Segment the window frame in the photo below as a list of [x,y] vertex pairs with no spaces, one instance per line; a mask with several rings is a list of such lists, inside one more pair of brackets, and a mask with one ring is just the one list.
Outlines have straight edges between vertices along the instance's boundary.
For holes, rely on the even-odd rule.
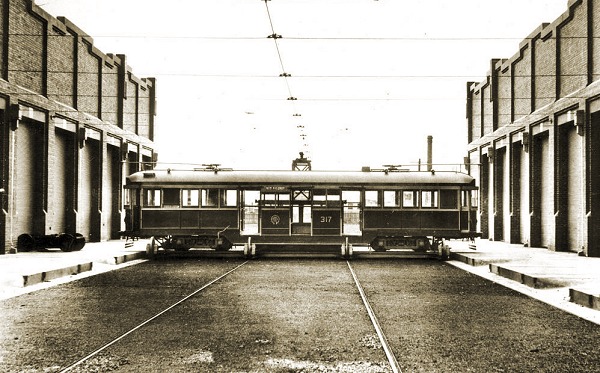
[[[198,189],[185,188],[181,188],[181,206],[184,208],[196,208],[200,207],[200,193]],[[187,201],[191,201],[192,203],[188,204],[187,205]],[[196,192],[195,198],[193,192]],[[196,203],[194,204],[193,204],[194,199]],[[185,198],[186,196],[185,195],[187,194],[187,198]]]
[[[144,194],[143,207],[150,208],[158,208],[162,207],[162,189],[160,188],[147,188],[145,189],[144,190]],[[150,200],[151,194],[149,193],[152,193],[152,199],[153,203],[152,204],[150,203],[151,199]]]
[[[364,207],[367,208],[380,208],[382,207],[380,190],[369,189],[364,191]],[[368,197],[368,194],[375,194],[375,199],[371,198]],[[374,201],[374,204],[373,202],[369,203],[369,201]]]
[[[439,209],[440,204],[439,201],[439,191],[436,189],[422,189],[424,190],[420,190],[420,205],[422,209]],[[430,193],[432,195],[427,199],[431,202],[430,204],[426,206],[424,202],[426,201],[426,198],[424,197],[426,193]]]
[[[420,205],[419,194],[420,196],[420,190],[418,189],[403,189],[405,190],[401,190],[402,196],[401,203],[401,207],[404,209],[418,209]],[[411,196],[410,200],[412,201],[411,205],[407,205],[406,202],[408,201],[407,196],[409,195]]]

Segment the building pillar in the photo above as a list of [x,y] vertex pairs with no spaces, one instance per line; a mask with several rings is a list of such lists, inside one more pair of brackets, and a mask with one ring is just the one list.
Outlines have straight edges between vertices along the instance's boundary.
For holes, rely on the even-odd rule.
[[490,172],[492,168],[490,164],[490,158],[487,152],[486,154],[481,154],[480,179],[480,197],[481,201],[480,205],[481,217],[480,226],[483,240],[490,238],[490,226],[489,217],[491,205],[490,204],[490,186],[489,182],[490,178]]
[[586,164],[588,172],[586,180],[588,201],[586,210],[587,230],[587,240],[585,254],[590,257],[600,257],[600,166],[600,106],[599,110],[591,114],[585,130],[587,154]]
[[[510,188],[510,233],[509,242],[513,244],[520,243],[521,231],[521,164],[521,160],[523,147],[522,145],[522,139],[524,132],[512,136],[510,140],[509,156],[510,178],[509,182]],[[519,140],[521,137],[521,142],[514,142]]]

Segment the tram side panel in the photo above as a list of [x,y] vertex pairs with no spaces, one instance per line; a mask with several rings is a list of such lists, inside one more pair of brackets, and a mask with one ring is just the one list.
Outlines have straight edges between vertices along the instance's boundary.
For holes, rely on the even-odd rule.
[[[463,206],[459,204],[460,188],[446,189],[402,190],[396,191],[392,190],[365,192],[365,197],[371,196],[370,200],[366,198],[363,214],[364,238],[371,237],[371,247],[377,250],[386,250],[392,248],[399,248],[428,249],[444,238],[460,238],[472,236],[471,227],[475,227],[474,219],[477,213],[467,203]],[[469,191],[462,200],[468,202]]]

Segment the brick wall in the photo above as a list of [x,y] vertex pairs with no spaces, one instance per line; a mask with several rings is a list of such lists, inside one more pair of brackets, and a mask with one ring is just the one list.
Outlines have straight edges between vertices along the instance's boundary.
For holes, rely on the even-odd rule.
[[[528,140],[528,145],[523,142],[519,157],[511,157],[512,166],[518,174],[498,174],[485,155],[481,160],[478,184],[481,189],[481,233],[498,239],[500,229],[494,225],[503,224],[504,242],[510,240],[551,249],[576,251],[584,248],[588,256],[600,256],[593,232],[585,226],[596,222],[588,217],[600,215],[599,204],[589,202],[595,199],[600,184],[592,171],[599,153],[594,151],[597,134],[591,121],[598,118],[600,89],[600,2],[596,0],[569,0],[565,9],[553,22],[543,24],[524,37],[514,55],[506,59],[492,59],[490,72],[478,83],[469,83],[467,91],[467,116],[469,139],[468,154],[485,153],[491,144],[499,144],[503,139]],[[510,193],[520,193],[514,213],[520,215],[509,217],[510,211],[504,207],[501,218],[493,215],[494,201],[490,197],[500,198],[507,203]],[[491,190],[502,182],[502,177],[515,179],[505,185],[500,197]],[[557,130],[561,126],[569,130],[568,137]],[[573,125],[575,118],[580,123],[576,129]]]
[[[0,48],[0,65],[1,77],[10,83],[46,97],[50,100],[64,104],[78,111],[87,113],[144,137],[153,132],[154,118],[153,109],[155,97],[154,79],[141,79],[135,76],[126,64],[124,57],[108,55],[95,48],[92,38],[67,19],[63,17],[54,18],[29,0],[0,0],[0,14],[8,14],[0,19],[1,44],[7,47],[7,56],[4,48]],[[59,114],[75,116],[72,109],[62,109]],[[137,128],[143,128],[143,132],[137,133]],[[143,102],[137,102],[138,96]]]
[[487,84],[482,87],[482,107],[483,131],[484,135],[492,132],[496,129],[494,127],[493,114],[493,107],[494,103],[490,100],[491,92],[491,85]]
[[527,44],[521,51],[520,56],[512,63],[514,72],[513,83],[513,105],[514,109],[513,114],[513,121],[531,113],[531,84],[532,80],[531,63],[531,50]]
[[76,109],[93,115],[99,118],[99,82],[99,75],[101,59],[93,53],[93,46],[86,39],[82,39],[78,44],[78,75],[77,102]]
[[102,65],[102,90],[101,111],[100,115],[102,120],[106,121],[113,124],[119,124],[119,107],[118,103],[119,93],[119,69],[112,57],[107,57]]
[[535,80],[534,101],[535,109],[541,108],[553,102],[555,98],[556,86],[556,61],[555,57],[556,51],[556,39],[552,37],[552,33],[549,33],[548,38],[540,37],[536,37],[533,42],[535,51],[534,64],[535,67],[534,72]]
[[[473,101],[475,92],[480,91],[485,92],[485,88],[494,76],[498,76],[498,85],[493,101],[498,111],[497,126],[505,126],[530,114],[534,111],[554,102],[557,98],[564,97],[587,86],[592,80],[600,77],[600,53],[594,52],[600,50],[600,42],[597,37],[600,33],[600,15],[597,9],[600,5],[591,0],[570,1],[568,9],[552,23],[541,25],[528,36],[524,38],[515,54],[510,58],[499,63],[492,63],[492,70],[487,78],[478,84],[472,84],[468,94]],[[483,121],[484,133],[491,133],[487,130],[493,127],[494,118],[488,116],[488,109],[484,99],[484,114]],[[468,115],[475,116],[475,105],[471,105]],[[504,101],[512,102],[512,107],[508,107]],[[510,83],[508,78],[511,71],[513,75]],[[510,116],[510,121],[505,119]]]
[[587,9],[583,6],[579,6],[570,8],[568,20],[557,28],[559,44],[559,74],[560,79],[559,92],[559,97],[563,97],[587,85]]
[[[139,112],[150,112],[150,91],[143,86],[140,86],[138,100],[138,108]],[[139,134],[145,137],[150,138],[150,124],[147,116],[139,116],[137,129]]]
[[48,98],[65,104],[71,107],[75,107],[75,101],[74,97],[75,91],[75,71],[74,66],[75,62],[75,58],[74,54],[76,38],[69,34],[65,26],[56,21],[48,32]]
[[498,98],[497,102],[498,106],[498,126],[501,127],[511,123],[512,121],[512,112],[511,91],[512,88],[511,83],[511,69],[509,65],[508,67],[504,68],[501,67],[498,76],[498,85],[497,92]]
[[10,1],[9,15],[8,42],[8,59],[10,62],[8,72],[8,80],[18,85],[37,93],[44,94],[44,53],[45,25],[40,19],[32,15],[29,11],[27,1]]
[[[129,143],[153,153],[155,82],[153,78],[142,79],[135,76],[127,64],[125,55],[106,54],[95,47],[92,38],[66,18],[51,16],[31,0],[0,0],[0,135],[0,166],[5,192],[2,196],[2,208],[6,213],[0,216],[0,255],[15,247],[17,236],[22,233],[45,234],[80,231],[92,240],[102,240],[114,237],[120,226],[119,184],[115,186],[103,201],[103,188],[110,188],[110,183],[104,184],[105,177],[118,182],[122,179],[119,164],[122,144]],[[106,149],[108,136],[112,139],[110,145],[114,148],[110,156],[95,149]],[[135,161],[143,157],[131,150],[128,160]],[[83,155],[95,153],[93,168]],[[104,207],[102,213],[111,219],[102,220],[98,211],[100,206]],[[93,212],[85,213],[75,210],[83,205]],[[105,165],[112,159],[118,160],[111,168]],[[28,131],[34,122],[40,131]],[[85,133],[94,133],[93,138],[85,139]],[[89,132],[80,132],[85,126]],[[129,169],[134,170],[138,168],[135,164]],[[95,172],[90,180],[91,169]]]
[[[600,51],[600,3],[591,1],[589,4],[589,11],[591,22],[591,28],[590,26],[592,45],[591,43],[592,51]],[[592,80],[595,81],[600,79],[600,53],[591,53],[592,71]]]
[[[5,48],[3,47],[0,50],[0,78],[8,81],[8,75],[6,65],[7,57],[5,53]],[[6,45],[8,40],[9,30],[9,24],[6,22],[1,22],[0,27],[0,41],[3,46]],[[6,20],[8,12],[8,6],[6,6],[4,1],[0,1],[0,17],[2,17],[2,20]]]
[[480,92],[478,91],[472,94],[472,97],[470,111],[470,115],[471,119],[470,119],[472,138],[474,140],[481,138],[481,101]]
[[124,101],[123,106],[123,129],[128,130],[126,131],[136,132],[137,128],[137,121],[138,117],[137,112],[138,88],[138,84],[134,77],[133,78],[129,73],[125,80],[127,95]]

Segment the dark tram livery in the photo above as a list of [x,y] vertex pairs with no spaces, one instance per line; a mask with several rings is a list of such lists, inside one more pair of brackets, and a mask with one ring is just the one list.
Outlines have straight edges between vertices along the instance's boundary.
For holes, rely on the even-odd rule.
[[443,239],[472,238],[476,237],[477,189],[471,175],[455,172],[426,172],[391,170],[353,172],[337,171],[243,171],[223,170],[212,167],[187,171],[175,170],[156,170],[139,172],[127,177],[125,205],[126,209],[126,237],[151,238],[149,253],[156,253],[157,249],[180,251],[186,251],[192,248],[211,248],[218,251],[226,251],[235,246],[243,246],[245,255],[251,256],[277,249],[326,251],[333,248],[344,257],[352,256],[353,246],[366,246],[375,251],[405,251],[433,256],[444,255]]

